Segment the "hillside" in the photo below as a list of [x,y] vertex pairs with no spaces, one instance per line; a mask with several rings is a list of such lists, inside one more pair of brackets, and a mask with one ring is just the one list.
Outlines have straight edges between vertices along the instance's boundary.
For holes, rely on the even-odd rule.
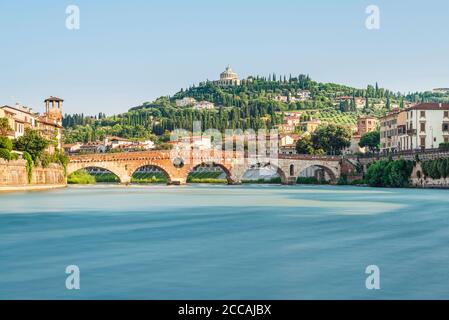
[[[86,116],[82,114],[66,115],[64,121],[66,143],[95,141],[109,135],[138,139],[149,138],[154,140],[165,132],[178,128],[191,129],[194,120],[201,121],[203,128],[215,128],[221,130],[232,128],[248,129],[271,128],[282,123],[284,112],[301,111],[304,119],[314,119],[346,125],[354,125],[358,116],[366,114],[382,117],[390,108],[403,107],[416,102],[449,102],[449,91],[402,94],[393,92],[375,85],[368,85],[365,90],[332,83],[321,83],[314,81],[307,75],[277,77],[274,73],[268,77],[250,77],[242,81],[241,85],[221,87],[209,82],[181,90],[170,97],[161,97],[152,102],[146,102],[122,114],[107,117],[102,113],[97,116]],[[215,104],[213,109],[195,109],[193,105],[180,106],[176,104],[183,98],[192,98],[199,102],[209,102]]]

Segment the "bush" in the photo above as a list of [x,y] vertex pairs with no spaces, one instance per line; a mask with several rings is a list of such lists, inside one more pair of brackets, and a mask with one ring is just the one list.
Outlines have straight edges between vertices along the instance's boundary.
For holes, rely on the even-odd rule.
[[25,151],[30,154],[33,160],[37,160],[48,146],[50,142],[43,137],[39,131],[31,129],[26,129],[25,134],[14,141],[14,149],[20,151]]
[[69,175],[67,181],[70,184],[95,184],[96,182],[96,178],[91,175],[84,170],[79,170]]
[[339,178],[337,182],[338,185],[348,185],[348,181],[347,176],[348,175],[342,174]]
[[313,177],[298,177],[297,180],[297,184],[320,184],[320,183],[317,178]]
[[13,144],[11,140],[8,137],[0,136],[0,149],[7,149],[5,150],[11,151],[13,148]]
[[0,148],[0,158],[10,161],[8,160],[12,160],[12,155],[10,151],[8,149],[4,148]]
[[425,177],[429,177],[433,179],[447,178],[449,175],[449,159],[436,159],[438,160],[434,160],[424,161],[422,164],[422,170]]
[[413,161],[407,161],[402,159],[395,161],[384,161],[386,160],[377,161],[370,165],[365,175],[365,180],[368,185],[375,187],[405,187],[409,185],[412,171],[415,164]]

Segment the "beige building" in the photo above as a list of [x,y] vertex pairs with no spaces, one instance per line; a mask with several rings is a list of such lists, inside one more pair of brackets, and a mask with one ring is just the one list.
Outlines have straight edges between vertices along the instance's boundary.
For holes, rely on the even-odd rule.
[[362,136],[367,133],[369,132],[376,131],[378,126],[378,120],[376,117],[366,116],[362,116],[358,118],[357,123],[357,135]]
[[312,120],[301,122],[301,129],[302,131],[311,133],[315,132],[317,128],[321,125],[321,120],[317,119],[316,120]]
[[380,119],[380,142],[381,152],[394,152],[398,150],[398,130],[397,126],[399,113],[402,112],[398,109],[394,109],[385,116]]
[[1,132],[0,134],[6,135],[8,138],[13,139],[15,138],[15,134],[16,134],[15,130],[16,126],[16,123],[14,119],[14,115],[15,115],[13,112],[0,108],[0,118],[5,118],[9,121],[8,122],[10,129],[8,132]]
[[431,103],[422,103],[407,108],[400,111],[396,110],[381,119],[381,151],[408,151],[420,149],[433,149],[438,148],[440,143],[449,142],[449,104]]
[[215,83],[213,84],[220,86],[231,86],[240,85],[241,82],[237,74],[232,70],[230,66],[228,66],[225,70],[225,71],[220,74],[220,79],[212,82]]
[[16,104],[14,107],[5,105],[1,109],[6,113],[8,113],[13,120],[10,125],[14,132],[13,138],[17,138],[23,135],[25,131],[25,129],[30,128],[34,128],[36,124],[36,119],[37,115],[33,113],[31,108],[26,107]]
[[178,99],[175,101],[176,105],[176,106],[181,107],[191,106],[195,104],[197,102],[196,99],[189,97],[185,97],[182,99]]
[[[33,112],[31,108],[26,107],[16,104],[14,107],[6,105],[0,108],[0,117],[5,117],[9,119],[10,126],[13,130],[9,135],[10,138],[17,138],[23,135],[28,128],[39,130],[46,139],[56,142],[56,146],[58,149],[62,148],[62,106],[63,100],[56,97],[49,97],[44,101],[45,105],[45,113],[41,115]],[[46,151],[53,152],[55,147],[52,143]]]
[[199,102],[198,102],[193,105],[193,109],[201,110],[214,109],[215,107],[214,103],[207,101],[201,101]]

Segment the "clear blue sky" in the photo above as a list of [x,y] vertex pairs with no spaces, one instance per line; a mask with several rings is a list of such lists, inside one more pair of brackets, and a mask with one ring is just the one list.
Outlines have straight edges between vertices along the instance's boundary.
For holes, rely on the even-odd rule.
[[[378,81],[381,86],[401,92],[431,89],[435,87],[449,87],[449,25],[447,18],[449,11],[449,0],[410,1],[398,0],[347,0],[343,1],[325,0],[234,0],[220,1],[204,0],[124,1],[72,0],[8,1],[0,2],[0,105],[21,102],[41,112],[43,99],[51,94],[66,99],[65,112],[71,113],[82,112],[90,114],[101,112],[109,114],[124,112],[129,108],[163,95],[170,95],[183,88],[206,79],[215,79],[228,63],[240,76],[278,74],[310,74],[313,79],[325,82],[336,82],[359,87]],[[66,5],[77,4],[81,11],[80,30],[71,32],[65,28]],[[370,31],[365,28],[365,8],[371,4],[379,5],[381,24],[380,30]]]

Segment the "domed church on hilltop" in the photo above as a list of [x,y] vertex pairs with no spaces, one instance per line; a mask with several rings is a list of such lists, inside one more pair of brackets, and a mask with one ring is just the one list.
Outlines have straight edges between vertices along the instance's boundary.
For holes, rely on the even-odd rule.
[[213,83],[219,86],[229,86],[240,85],[241,82],[237,74],[232,70],[230,66],[227,66],[225,70],[225,71],[220,74],[220,79],[215,81],[213,81]]

